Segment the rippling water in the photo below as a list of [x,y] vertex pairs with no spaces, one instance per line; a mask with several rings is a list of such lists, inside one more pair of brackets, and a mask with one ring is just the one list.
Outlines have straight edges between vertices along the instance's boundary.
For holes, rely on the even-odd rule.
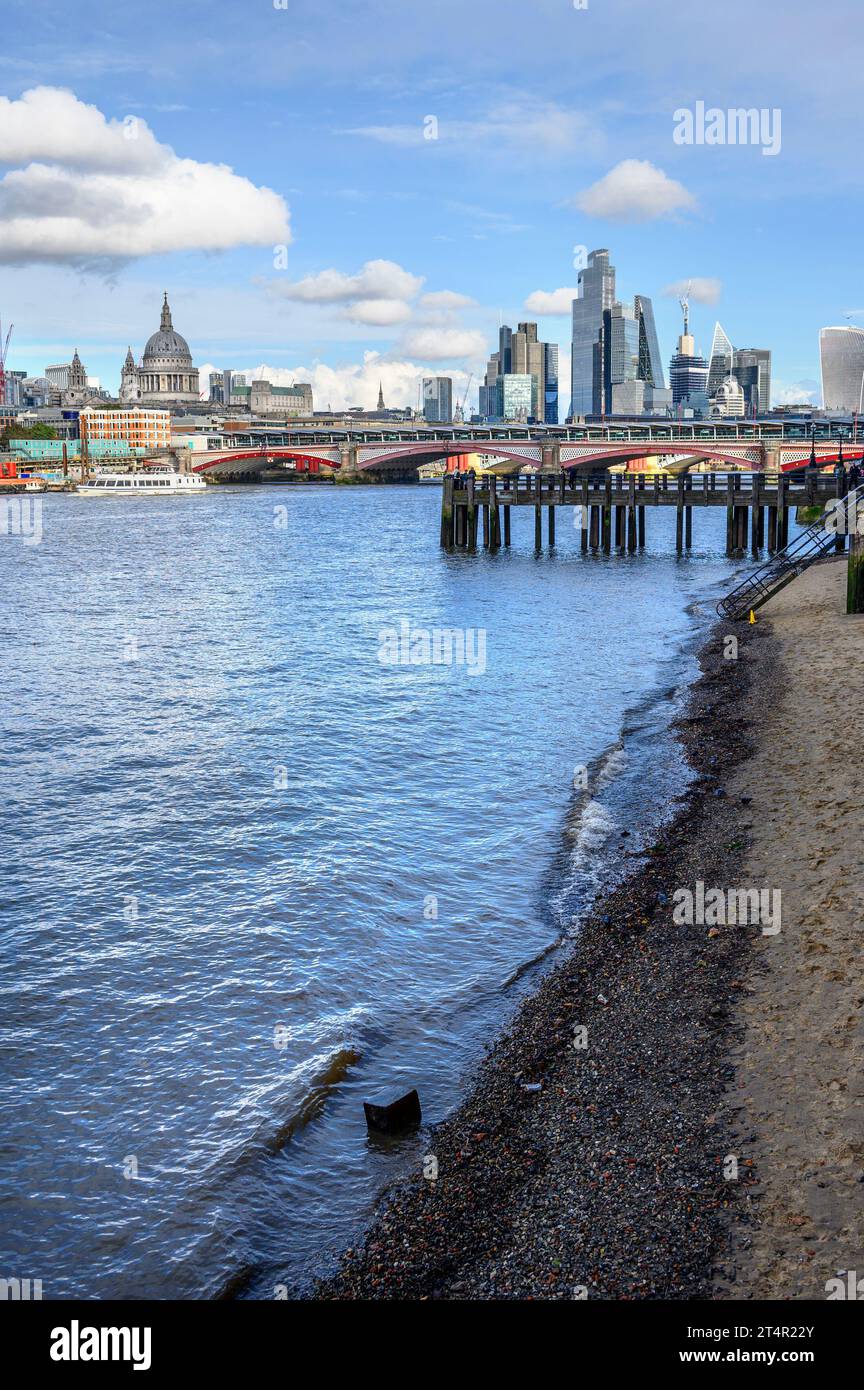
[[[730,563],[721,555],[725,512],[696,512],[692,555],[674,557],[674,510],[648,511],[648,551],[636,556],[582,556],[569,511],[559,512],[558,547],[535,555],[531,512],[514,519],[512,548],[493,555],[443,555],[437,545],[439,490],[420,486],[354,489],[269,487],[213,490],[201,499],[44,499],[42,544],[0,536],[6,890],[2,947],[2,1274],[43,1279],[45,1297],[205,1297],[228,1288],[259,1298],[302,1288],[364,1224],[379,1187],[424,1152],[422,1133],[390,1148],[368,1141],[361,1105],[419,1087],[426,1121],[440,1119],[459,1097],[473,1064],[539,970],[589,897],[668,807],[685,777],[665,726]],[[485,630],[486,670],[379,662],[379,630],[407,618],[412,626]]]

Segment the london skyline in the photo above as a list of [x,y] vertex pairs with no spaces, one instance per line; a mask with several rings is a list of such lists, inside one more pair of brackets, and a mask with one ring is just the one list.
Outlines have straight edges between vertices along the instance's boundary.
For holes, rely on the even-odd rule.
[[[47,19],[22,7],[3,57],[0,110],[1,228],[0,316],[17,324],[9,366],[36,374],[77,346],[89,372],[115,391],[128,344],[143,345],[165,287],[199,367],[269,368],[311,382],[320,406],[374,405],[380,379],[389,405],[414,404],[423,375],[473,376],[472,403],[500,323],[536,318],[541,339],[561,344],[561,383],[569,382],[569,300],[578,279],[573,248],[609,247],[624,300],[639,292],[652,297],[665,370],[680,332],[679,287],[692,279],[691,329],[704,356],[718,317],[736,345],[772,348],[776,403],[819,397],[818,333],[825,325],[860,322],[856,248],[857,203],[844,71],[854,72],[861,45],[848,4],[829,0],[814,36],[811,11],[798,3],[754,15],[741,3],[725,7],[724,22],[616,2],[581,10],[543,3],[526,26],[522,6],[479,3],[466,16],[446,0],[430,28],[424,8],[377,2],[340,16],[340,42],[334,47],[318,12],[301,1],[290,9],[251,11],[231,46],[212,40],[233,13],[223,6],[152,7],[152,26],[99,5],[100,25],[86,36],[65,12]],[[673,114],[698,104],[782,111],[782,148],[770,159],[760,147],[676,145]],[[836,46],[829,107],[813,64],[830,31],[847,23],[850,43]],[[400,64],[401,91],[379,80],[380,72]],[[48,194],[65,199],[75,216],[59,219]]]

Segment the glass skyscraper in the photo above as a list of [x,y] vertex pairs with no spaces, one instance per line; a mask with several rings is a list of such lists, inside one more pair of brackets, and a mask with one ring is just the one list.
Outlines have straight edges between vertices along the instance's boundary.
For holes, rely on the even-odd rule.
[[559,373],[559,348],[557,344],[543,343],[544,367],[544,423],[558,425]]
[[571,405],[571,413],[574,417],[603,413],[603,335],[604,313],[611,310],[615,301],[615,268],[609,264],[609,250],[599,249],[589,253],[587,266],[578,273],[578,295],[572,306]]
[[864,329],[852,326],[825,327],[820,332],[820,352],[823,404],[825,410],[846,413],[861,413],[864,402]]
[[612,414],[640,415],[645,410],[647,394],[652,396],[652,407],[661,401],[660,393],[665,391],[665,380],[651,301],[648,297],[637,295],[632,306],[619,303],[615,297],[615,268],[609,264],[609,251],[602,249],[589,253],[587,267],[579,273],[578,296],[572,307],[571,409],[572,416]]
[[709,363],[709,368],[707,388],[709,399],[715,395],[719,387],[733,371],[734,365],[734,349],[731,342],[718,321],[715,326]]
[[497,419],[504,421],[526,422],[533,412],[533,402],[536,391],[536,385],[531,375],[527,373],[507,373],[498,376],[495,385],[495,415]]

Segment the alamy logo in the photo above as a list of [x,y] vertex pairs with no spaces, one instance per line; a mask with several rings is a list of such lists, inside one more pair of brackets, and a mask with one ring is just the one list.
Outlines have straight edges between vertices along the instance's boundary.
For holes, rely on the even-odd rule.
[[845,1278],[837,1277],[827,1280],[825,1284],[825,1291],[829,1301],[836,1300],[864,1301],[864,1278],[859,1280],[855,1270],[843,1271]]
[[677,889],[673,894],[673,922],[678,925],[720,926],[729,925],[762,925],[762,935],[771,936],[779,934],[781,929],[781,890],[762,888],[706,888],[704,882],[697,880],[694,891],[688,888]]
[[678,108],[673,115],[674,128],[673,141],[680,145],[746,145],[761,146],[763,156],[779,155],[781,148],[781,110],[777,108],[733,108],[729,109],[709,108],[700,99],[692,112],[689,108]]
[[838,535],[864,535],[864,507],[855,496],[831,499],[826,503],[822,521],[824,531]]
[[41,1279],[0,1278],[0,1301],[40,1301],[42,1297],[42,1283]]
[[72,1320],[69,1327],[55,1327],[51,1333],[50,1358],[57,1362],[81,1361],[119,1361],[132,1362],[134,1370],[149,1370],[151,1363],[151,1328],[105,1327],[80,1326],[78,1320]]
[[486,670],[486,629],[436,628],[412,628],[407,619],[403,619],[399,627],[391,626],[381,628],[378,633],[378,660],[383,665],[463,665],[471,676],[482,675]]
[[42,497],[10,496],[0,498],[0,535],[4,536],[9,535],[22,538],[25,545],[32,546],[40,544],[42,537]]

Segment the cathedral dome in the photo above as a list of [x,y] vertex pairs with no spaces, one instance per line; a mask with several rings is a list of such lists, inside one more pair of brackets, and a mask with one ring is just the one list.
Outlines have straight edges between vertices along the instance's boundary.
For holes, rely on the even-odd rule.
[[149,362],[165,362],[175,365],[192,365],[192,357],[189,347],[185,339],[173,329],[170,310],[166,292],[162,310],[160,329],[149,337],[144,350],[143,363],[145,369]]
[[199,374],[185,338],[174,330],[166,292],[162,308],[160,327],[147,341],[140,366],[136,368],[128,359],[123,370],[124,399],[140,399],[142,403],[163,406],[181,406],[199,400]]

